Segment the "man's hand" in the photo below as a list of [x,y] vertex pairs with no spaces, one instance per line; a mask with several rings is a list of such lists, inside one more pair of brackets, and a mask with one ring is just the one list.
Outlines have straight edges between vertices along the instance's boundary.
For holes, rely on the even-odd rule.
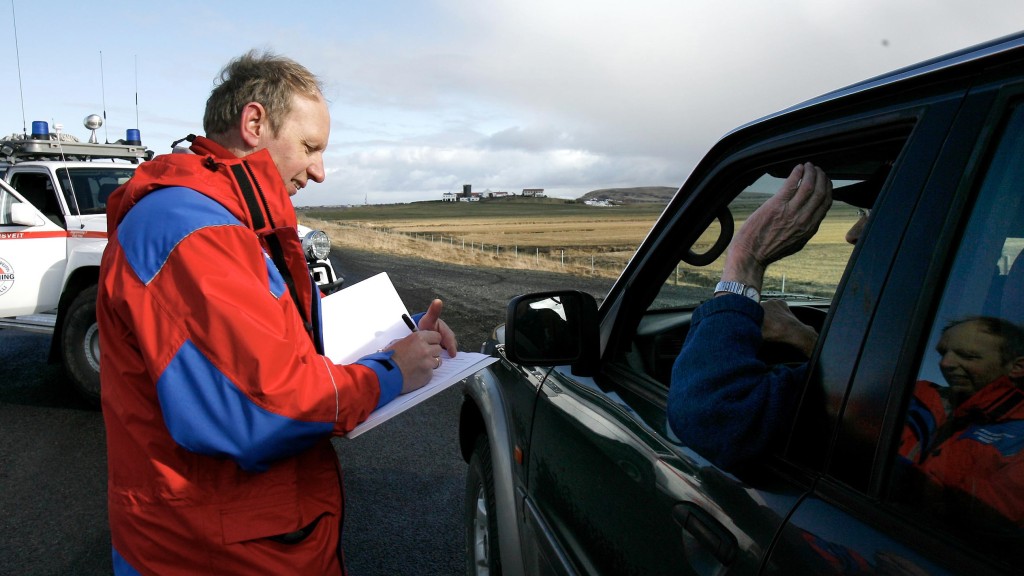
[[420,330],[430,330],[440,333],[441,337],[441,346],[448,352],[450,357],[455,357],[457,353],[457,340],[454,333],[440,317],[443,307],[443,302],[439,299],[434,299],[431,303],[426,312],[421,318],[418,325]]
[[403,394],[419,388],[429,382],[435,369],[442,363],[442,352],[447,350],[449,357],[455,357],[457,350],[457,342],[454,333],[440,317],[443,307],[442,300],[436,299],[431,302],[427,311],[421,318],[418,325],[418,331],[390,344],[386,349],[394,349],[392,359],[399,367],[403,376]]
[[398,366],[402,374],[403,379],[402,394],[406,393],[421,387],[429,382],[435,369],[439,366],[439,358],[442,354],[441,335],[438,331],[420,330],[390,344],[387,348],[394,351],[391,358]]
[[832,203],[832,184],[822,169],[807,163],[795,167],[778,192],[755,211],[744,223],[731,242],[722,274],[723,280],[737,281],[761,290],[765,271],[768,265],[784,257],[798,252],[815,233]]
[[784,343],[793,346],[802,352],[804,356],[809,358],[813,352],[818,334],[814,329],[801,322],[792,312],[787,304],[781,300],[766,300],[760,304],[764,310],[764,317],[762,325],[762,336],[764,341]]

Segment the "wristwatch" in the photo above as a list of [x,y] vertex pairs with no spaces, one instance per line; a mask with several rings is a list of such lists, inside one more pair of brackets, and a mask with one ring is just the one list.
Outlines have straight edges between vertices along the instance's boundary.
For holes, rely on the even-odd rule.
[[719,281],[715,287],[715,293],[724,292],[728,292],[747,297],[759,303],[760,299],[760,291],[752,286],[748,286],[742,283],[734,281]]

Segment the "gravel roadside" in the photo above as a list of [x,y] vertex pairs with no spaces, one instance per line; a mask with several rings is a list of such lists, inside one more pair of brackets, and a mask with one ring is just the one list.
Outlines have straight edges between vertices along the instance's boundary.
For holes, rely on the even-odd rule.
[[383,271],[387,272],[410,312],[422,312],[433,298],[440,298],[446,303],[442,316],[459,338],[461,350],[477,351],[495,326],[503,322],[507,303],[514,296],[530,292],[560,289],[576,289],[591,293],[600,303],[613,284],[614,279],[585,277],[539,271],[482,268],[355,250],[341,250],[336,253],[335,267],[349,285]]

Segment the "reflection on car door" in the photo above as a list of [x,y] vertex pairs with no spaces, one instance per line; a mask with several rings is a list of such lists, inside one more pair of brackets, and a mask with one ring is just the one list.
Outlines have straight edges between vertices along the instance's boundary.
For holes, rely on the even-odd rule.
[[550,534],[552,549],[536,551],[543,559],[535,572],[528,569],[530,573],[544,573],[543,562],[568,562],[574,571],[609,574],[710,574],[727,565],[726,573],[756,573],[762,556],[786,515],[804,491],[777,479],[761,478],[758,489],[720,471],[695,454],[672,443],[666,422],[664,403],[651,403],[608,380],[630,377],[618,371],[598,376],[604,390],[592,379],[575,377],[564,368],[556,368],[545,381],[535,409],[531,435],[526,520],[528,529],[537,535]]
[[[910,216],[897,259],[882,291],[842,414],[841,427],[826,475],[792,516],[772,554],[770,566],[807,566],[810,572],[824,574],[896,573],[901,574],[989,574],[1018,573],[1021,545],[1024,541],[1019,528],[999,544],[996,528],[979,513],[956,519],[939,499],[917,501],[898,481],[906,477],[896,453],[910,399],[918,379],[936,371],[937,360],[929,354],[943,328],[956,319],[989,315],[1014,320],[1011,314],[1019,310],[1019,301],[1010,311],[989,305],[1001,303],[992,290],[1003,289],[1010,261],[1007,256],[1011,237],[1021,234],[1018,222],[1024,222],[1020,192],[1022,138],[1024,85],[1004,87],[979,82],[946,138],[959,144],[945,148],[921,193],[927,202],[907,197],[902,204],[917,207]],[[959,477],[979,491],[994,478],[971,478],[967,469]]]

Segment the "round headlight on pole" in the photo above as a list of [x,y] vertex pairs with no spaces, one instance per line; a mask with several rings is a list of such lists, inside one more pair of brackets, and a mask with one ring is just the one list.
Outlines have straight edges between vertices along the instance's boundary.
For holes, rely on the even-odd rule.
[[319,230],[313,230],[308,233],[302,238],[301,243],[304,251],[307,257],[316,260],[322,260],[327,258],[330,252],[331,245],[329,237],[326,232]]

